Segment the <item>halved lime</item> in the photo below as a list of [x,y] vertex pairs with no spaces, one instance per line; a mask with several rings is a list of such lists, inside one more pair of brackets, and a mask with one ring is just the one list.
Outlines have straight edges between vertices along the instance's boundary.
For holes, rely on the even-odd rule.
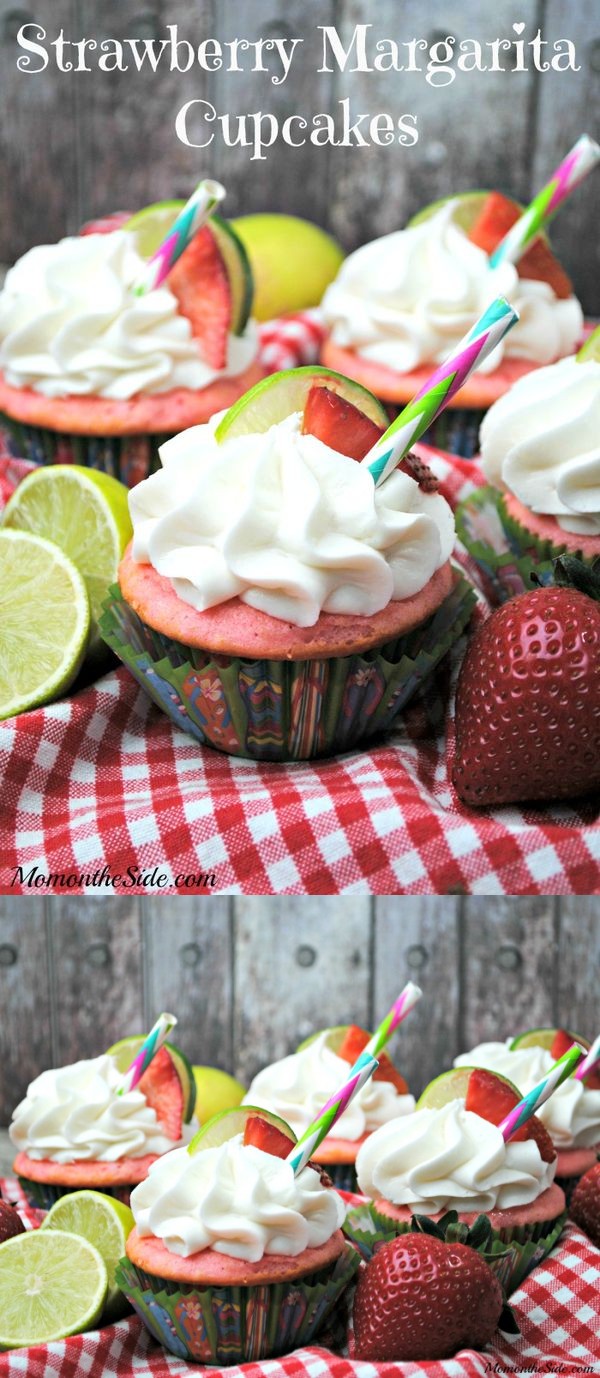
[[296,1134],[284,1120],[261,1107],[244,1105],[234,1109],[224,1111],[216,1115],[203,1126],[188,1145],[188,1152],[193,1156],[197,1152],[220,1146],[239,1134],[243,1134],[247,1120],[251,1117],[258,1117],[266,1121],[291,1141],[291,1146],[297,1142]]
[[[231,291],[232,311],[231,329],[233,334],[242,334],[252,310],[253,294],[253,276],[245,246],[229,222],[216,215],[212,215],[207,223],[215,238],[225,265]],[[123,228],[134,232],[138,251],[143,258],[150,258],[164,239],[185,203],[181,201],[165,201],[148,206],[135,213]]]
[[2,526],[27,531],[56,543],[77,567],[85,581],[89,597],[93,624],[97,623],[108,588],[116,579],[119,561],[132,534],[127,488],[115,478],[105,473],[74,465],[52,465],[34,470],[19,484],[4,510]]
[[[194,1113],[196,1101],[196,1085],[192,1067],[187,1058],[179,1048],[169,1042],[165,1046],[175,1067],[183,1092],[183,1119],[185,1123],[189,1123]],[[118,1070],[123,1073],[127,1071],[137,1054],[144,1040],[143,1036],[130,1036],[114,1044],[106,1051],[115,1058]]]
[[200,1065],[194,1065],[192,1070],[196,1087],[196,1114],[201,1124],[206,1122],[216,1114],[236,1107],[241,1103],[246,1093],[246,1088],[234,1077],[218,1068]]
[[[466,1100],[471,1072],[481,1070],[473,1067],[461,1066],[444,1073],[437,1077],[426,1087],[417,1103],[416,1109],[437,1109],[441,1108],[454,1100]],[[511,1088],[518,1101],[522,1097],[516,1086],[507,1078],[496,1073],[489,1073]]]
[[303,413],[309,392],[314,385],[325,386],[352,404],[379,426],[385,429],[389,426],[389,418],[382,404],[366,389],[342,375],[320,366],[312,365],[278,372],[262,380],[235,402],[222,419],[215,432],[218,441],[253,434],[262,434],[295,412]]
[[0,1245],[0,1349],[14,1349],[59,1340],[92,1328],[102,1314],[107,1293],[108,1278],[106,1265],[99,1251],[87,1241],[70,1233],[48,1230],[36,1230],[12,1238]]
[[600,326],[598,326],[589,336],[576,354],[576,358],[578,362],[595,362],[600,363]]
[[105,1262],[108,1278],[108,1289],[104,1310],[104,1320],[113,1320],[126,1311],[127,1301],[114,1280],[116,1266],[125,1252],[126,1241],[135,1223],[132,1211],[125,1204],[97,1191],[84,1190],[70,1193],[60,1198],[51,1208],[41,1228],[63,1231],[76,1235],[86,1240],[96,1248]]
[[90,630],[90,612],[88,596],[83,578],[71,560],[54,543],[22,531],[0,529],[0,720],[48,702],[67,690],[75,678],[84,658]]

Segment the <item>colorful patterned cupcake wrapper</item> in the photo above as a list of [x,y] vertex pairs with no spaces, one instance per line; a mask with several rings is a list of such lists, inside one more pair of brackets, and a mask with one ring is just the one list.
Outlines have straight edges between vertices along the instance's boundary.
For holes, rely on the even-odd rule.
[[187,646],[155,631],[143,622],[123,598],[118,587],[112,589],[99,625],[103,638],[173,723],[199,741],[234,755],[273,761],[308,758],[350,750],[363,738],[386,730],[464,630],[476,600],[470,586],[460,574],[452,591],[429,620],[404,637],[361,655],[303,661],[269,661],[217,655]]
[[[533,587],[531,576],[533,571],[544,585],[553,581],[553,559],[566,552],[566,548],[535,536],[508,514],[501,492],[489,485],[479,489],[457,507],[455,514],[457,537],[477,563],[484,591],[491,602],[496,605]],[[588,557],[586,563],[593,563]]]
[[280,1283],[243,1287],[198,1287],[176,1284],[146,1273],[124,1257],[117,1266],[116,1281],[152,1335],[167,1349],[182,1359],[218,1366],[266,1359],[311,1343],[353,1279],[360,1265],[359,1256],[350,1245],[333,1265],[313,1275]]
[[434,421],[422,438],[422,442],[464,458],[471,459],[479,452],[479,430],[487,409],[475,408],[446,408]]
[[97,1190],[118,1200],[129,1206],[130,1195],[135,1184],[121,1184],[113,1186],[105,1185],[96,1188],[90,1185],[84,1188],[80,1185],[70,1186],[36,1181],[19,1175],[18,1180],[30,1206],[43,1210],[49,1210],[58,1199],[75,1191],[85,1190]]
[[0,428],[9,454],[40,464],[79,464],[112,475],[131,488],[160,466],[158,448],[170,437],[170,433],[103,436],[74,435],[22,423],[0,412]]
[[[493,1255],[490,1265],[499,1278],[506,1296],[515,1291],[530,1272],[551,1250],[559,1239],[566,1220],[566,1211],[551,1220],[508,1229],[493,1230],[491,1247],[485,1250],[486,1256]],[[394,1221],[378,1212],[373,1204],[367,1203],[349,1210],[343,1228],[345,1236],[355,1245],[363,1259],[367,1261],[386,1243],[409,1231],[410,1225],[406,1222]]]

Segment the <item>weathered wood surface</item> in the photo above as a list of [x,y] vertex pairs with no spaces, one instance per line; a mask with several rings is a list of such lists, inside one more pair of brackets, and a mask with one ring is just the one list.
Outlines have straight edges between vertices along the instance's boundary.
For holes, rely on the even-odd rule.
[[[512,38],[516,12],[512,0],[482,6],[479,0],[458,0],[451,6],[425,6],[418,0],[380,0],[376,7],[367,0],[223,0],[172,0],[147,6],[126,0],[38,0],[32,5],[0,0],[0,183],[3,192],[0,225],[0,261],[9,262],[36,241],[56,238],[100,212],[186,194],[200,171],[219,175],[228,187],[227,213],[269,209],[307,215],[337,233],[347,248],[396,227],[425,202],[463,188],[495,184],[524,200],[540,186],[582,129],[597,130],[600,105],[600,5],[594,0],[524,0],[517,12],[529,40],[540,26],[545,39],[569,38],[576,42],[580,73],[464,73],[447,86],[430,86],[422,73],[316,73],[322,52],[318,26],[334,23],[347,44],[357,23],[371,23],[373,38],[477,38],[482,42]],[[31,77],[17,70],[16,32],[29,19],[46,27],[48,42],[62,27],[69,38],[163,38],[167,22],[196,44],[205,38],[299,37],[304,43],[285,83],[275,86],[266,73],[203,71],[195,64],[186,75],[159,67],[158,73],[60,73],[53,67]],[[187,148],[176,137],[173,121],[186,99],[209,99],[219,113],[272,112],[281,120],[291,113],[338,112],[338,101],[350,96],[353,113],[387,111],[397,117],[407,110],[418,115],[419,141],[413,148],[291,148],[279,141],[262,161],[252,161],[248,148],[227,148],[220,139],[204,151]],[[600,313],[599,243],[596,224],[597,187],[591,179],[559,215],[553,235],[588,312]]]
[[592,1039],[600,1026],[600,899],[356,898],[214,900],[210,906],[190,898],[183,906],[170,900],[0,900],[0,1124],[5,1124],[31,1078],[44,1068],[96,1053],[119,1037],[146,1029],[161,1008],[171,1008],[179,1017],[178,1040],[193,1061],[221,1066],[247,1082],[260,1065],[288,1053],[312,1030],[351,1019],[368,1026],[379,1020],[409,976],[422,985],[426,996],[391,1048],[416,1093],[459,1052],[488,1037],[504,1037],[521,1029],[559,1022]]

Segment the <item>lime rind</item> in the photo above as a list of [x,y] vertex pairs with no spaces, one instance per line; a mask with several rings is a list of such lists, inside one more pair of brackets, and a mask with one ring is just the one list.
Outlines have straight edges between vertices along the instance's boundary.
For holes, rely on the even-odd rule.
[[254,283],[250,261],[244,244],[229,222],[213,214],[208,224],[215,238],[225,266],[232,296],[232,314],[231,329],[234,336],[243,334],[251,314],[254,294]]
[[326,386],[354,405],[380,427],[387,429],[390,421],[384,407],[367,389],[338,373],[321,366],[316,365],[281,371],[271,375],[258,383],[233,404],[216,428],[215,435],[218,442],[251,434],[261,434],[294,413],[303,413],[310,389],[314,384]]
[[48,702],[67,691],[73,682],[84,659],[90,632],[90,608],[87,590],[82,576],[74,564],[53,542],[24,531],[1,528],[0,533],[0,719],[5,719]]
[[0,1245],[0,1349],[12,1349],[53,1342],[90,1329],[98,1322],[103,1312],[108,1286],[107,1267],[99,1251],[85,1239],[68,1232],[40,1229],[13,1237]]
[[[183,1091],[183,1117],[184,1123],[190,1123],[195,1109],[197,1090],[192,1066],[186,1056],[177,1046],[167,1041],[165,1046],[172,1060],[178,1075]],[[123,1073],[127,1071],[138,1052],[144,1040],[143,1036],[129,1036],[124,1039],[118,1041],[108,1049],[107,1053],[115,1059],[118,1070]]]
[[127,1307],[126,1301],[115,1282],[115,1273],[118,1262],[125,1252],[126,1241],[135,1223],[132,1211],[126,1204],[97,1191],[84,1190],[76,1192],[70,1192],[56,1201],[45,1218],[41,1228],[66,1232],[85,1239],[96,1248],[105,1262],[108,1278],[108,1289],[103,1311],[103,1321],[113,1320],[124,1313]]
[[[515,1037],[510,1044],[510,1051],[530,1047],[540,1047],[550,1051],[556,1035],[561,1031],[558,1027],[550,1028],[543,1027],[526,1031],[522,1034]],[[568,1029],[563,1030],[573,1042],[589,1049],[589,1043],[578,1034],[574,1034]]]
[[[438,1109],[455,1100],[466,1100],[469,1079],[472,1072],[483,1069],[472,1066],[462,1066],[443,1073],[427,1085],[416,1104],[416,1110],[425,1108]],[[519,1101],[521,1098],[521,1092],[510,1079],[495,1072],[488,1072],[499,1081],[511,1088]]]
[[297,1142],[296,1134],[283,1119],[261,1107],[245,1105],[229,1110],[223,1111],[214,1116],[201,1128],[188,1145],[188,1153],[193,1156],[200,1151],[220,1146],[244,1131],[246,1123],[249,1117],[257,1116],[265,1120],[276,1128],[290,1140],[291,1147]]

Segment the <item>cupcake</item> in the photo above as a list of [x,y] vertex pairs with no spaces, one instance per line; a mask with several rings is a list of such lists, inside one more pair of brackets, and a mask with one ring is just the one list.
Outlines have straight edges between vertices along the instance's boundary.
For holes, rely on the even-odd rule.
[[[370,1034],[354,1025],[327,1029],[309,1038],[292,1054],[267,1066],[255,1076],[245,1098],[247,1103],[265,1108],[284,1119],[300,1137],[315,1119],[320,1108],[346,1080],[348,1065],[353,1065],[369,1041]],[[315,1161],[323,1165],[338,1188],[350,1191],[356,1190],[356,1160],[359,1149],[373,1131],[390,1120],[411,1113],[416,1105],[406,1083],[385,1052],[380,1052],[378,1068],[371,1079],[358,1091],[336,1124],[334,1134],[325,1137],[314,1154]]]
[[139,297],[132,290],[144,267],[134,232],[120,227],[107,233],[87,234],[32,248],[8,272],[0,297],[0,427],[12,452],[39,463],[72,462],[106,470],[130,485],[156,468],[160,441],[185,427],[205,422],[215,412],[229,405],[264,373],[257,359],[257,335],[249,318],[252,296],[251,277],[245,250],[230,226],[215,217],[196,234],[162,286]]
[[475,596],[449,563],[454,541],[454,518],[432,474],[416,459],[407,460],[376,488],[368,467],[358,463],[386,427],[387,415],[370,393],[325,370],[303,368],[267,378],[225,414],[182,433],[161,447],[162,470],[134,489],[129,498],[134,534],[100,628],[106,641],[175,723],[201,741],[233,754],[268,760],[302,759],[349,749],[364,738],[386,729],[465,627]]
[[414,1214],[440,1222],[448,1212],[456,1212],[459,1221],[470,1227],[480,1214],[487,1217],[492,1229],[492,1266],[498,1271],[507,1292],[513,1290],[557,1241],[565,1218],[565,1193],[554,1183],[557,1155],[545,1127],[534,1117],[507,1143],[498,1126],[519,1101],[519,1093],[510,1083],[483,1069],[460,1068],[437,1079],[425,1090],[413,1114],[387,1123],[373,1133],[359,1151],[356,1163],[359,1189],[371,1202],[349,1212],[346,1231],[367,1258],[385,1241],[409,1229]]
[[470,457],[476,450],[478,427],[485,410],[521,376],[573,352],[582,336],[583,315],[569,280],[543,238],[535,241],[516,266],[507,261],[491,269],[488,256],[520,215],[519,206],[495,192],[454,197],[426,208],[404,229],[364,245],[346,259],[324,297],[322,307],[329,333],[322,355],[324,363],[357,379],[387,403],[402,404],[410,400],[429,379],[435,366],[445,360],[495,296],[505,296],[519,313],[520,321],[474,373],[424,437],[440,447]]
[[131,1059],[122,1064],[120,1049],[124,1044],[98,1057],[42,1072],[29,1086],[24,1098],[15,1109],[8,1132],[17,1152],[13,1167],[30,1204],[45,1209],[71,1190],[96,1189],[127,1203],[133,1186],[141,1182],[156,1159],[191,1138],[196,1092],[192,1069],[179,1049],[166,1043],[156,1054],[135,1089],[122,1092],[123,1072]]
[[296,1138],[288,1126],[261,1111],[248,1108],[215,1117],[187,1147],[172,1151],[153,1165],[146,1180],[132,1192],[131,1205],[136,1224],[125,1245],[127,1256],[117,1268],[117,1282],[153,1336],[179,1358],[216,1365],[250,1362],[286,1353],[313,1340],[359,1267],[358,1255],[345,1241],[341,1229],[346,1210],[340,1196],[310,1163],[296,1175],[286,1158]]
[[[583,1082],[572,1076],[563,1082],[539,1109],[538,1117],[545,1126],[557,1152],[556,1180],[569,1200],[576,1182],[597,1160],[600,1147],[600,1075],[592,1070]],[[482,1067],[510,1079],[524,1095],[540,1082],[555,1062],[576,1042],[583,1047],[589,1047],[585,1040],[564,1030],[543,1028],[530,1031],[505,1042],[489,1042],[481,1044],[456,1059],[454,1065]]]
[[481,465],[489,483],[458,507],[456,531],[478,565],[487,588],[496,603],[529,587],[532,570],[545,584],[552,579],[552,560],[561,555],[574,555],[589,565],[600,556],[600,357],[594,358],[595,338],[576,356],[572,356],[523,378],[485,414],[480,433]]

